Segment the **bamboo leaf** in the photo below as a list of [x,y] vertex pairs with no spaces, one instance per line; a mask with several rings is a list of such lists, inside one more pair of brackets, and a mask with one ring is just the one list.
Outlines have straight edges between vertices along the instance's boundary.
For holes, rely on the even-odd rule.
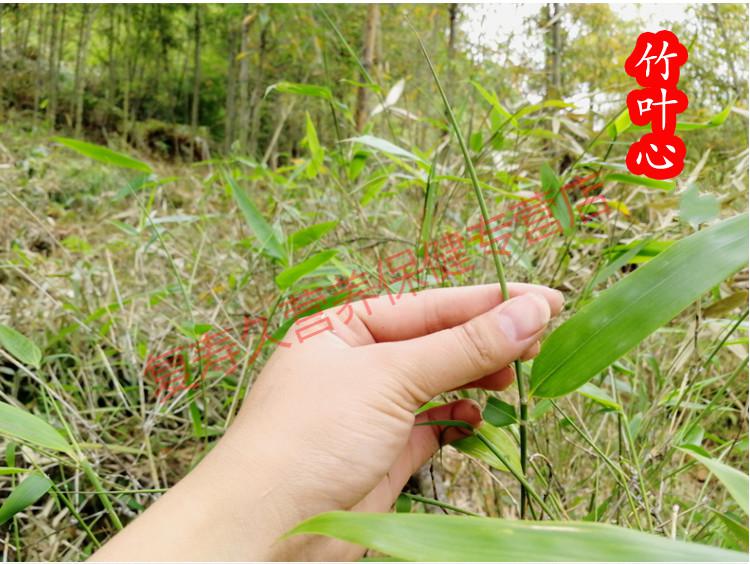
[[319,174],[323,168],[324,156],[324,151],[320,144],[315,126],[308,112],[306,114],[306,141],[311,157],[306,170],[306,176],[309,178],[313,178]]
[[424,163],[424,160],[410,152],[384,139],[369,135],[358,136],[347,140],[348,141],[361,144],[382,152],[395,156],[418,162]]
[[680,200],[680,219],[688,223],[693,227],[696,228],[701,224],[716,218],[720,212],[720,204],[718,198],[712,194],[699,195],[699,190],[697,185],[692,185],[686,191],[682,193]]
[[32,445],[48,449],[70,453],[72,449],[65,439],[48,423],[42,419],[22,409],[0,401],[0,434],[26,442]]
[[604,176],[604,181],[607,182],[611,181],[625,184],[642,186],[667,191],[671,191],[675,189],[676,185],[674,181],[652,179],[645,176],[636,175],[625,173],[611,173]]
[[18,360],[39,369],[42,357],[41,350],[29,339],[14,329],[0,323],[0,346]]
[[622,133],[628,130],[632,124],[629,115],[629,111],[626,107],[608,127],[608,132],[611,138],[615,139]]
[[569,235],[575,230],[575,216],[566,193],[562,189],[562,184],[556,174],[546,162],[541,166],[541,182],[546,202],[549,206],[555,219],[557,219],[561,226],[565,235]]
[[148,173],[153,172],[151,167],[145,163],[123,154],[111,150],[105,147],[73,139],[61,137],[53,137],[54,141],[71,149],[86,157],[96,160],[103,163]]
[[261,249],[266,251],[272,257],[285,262],[287,261],[286,253],[281,243],[272,228],[266,221],[245,191],[239,187],[233,178],[229,174],[225,174],[225,178],[231,190],[233,196],[249,227],[260,243]]
[[496,427],[502,427],[518,423],[515,407],[495,397],[490,397],[482,414],[484,420]]
[[288,535],[317,534],[352,542],[398,558],[414,561],[583,561],[746,561],[746,554],[698,544],[672,540],[659,536],[601,523],[589,522],[561,522],[549,521],[535,522],[477,517],[421,514],[413,513],[379,514],[337,511],[318,515],[298,525]]
[[286,289],[293,285],[296,281],[312,272],[320,266],[332,259],[338,252],[338,250],[329,250],[315,254],[302,262],[286,269],[276,276],[275,280],[277,285],[281,289]]
[[52,483],[47,477],[39,473],[33,472],[20,483],[14,489],[0,507],[0,526],[5,523],[18,513],[34,503],[44,495],[51,488]]
[[[520,463],[518,447],[511,433],[505,429],[494,426],[488,422],[483,422],[479,428],[481,432],[504,457],[514,469],[520,472]],[[493,468],[503,471],[510,471],[487,446],[476,436],[470,436],[450,443],[453,447],[484,462]]]
[[479,93],[504,120],[509,120],[512,125],[517,127],[518,123],[514,116],[500,103],[496,95],[486,90],[482,85],[475,81],[471,81],[471,83]]
[[742,268],[748,261],[748,215],[745,213],[698,232],[676,243],[601,294],[551,334],[545,341],[534,363],[531,378],[531,393],[540,397],[556,397],[575,390],[635,346],[654,331],[669,321],[703,294]]
[[279,92],[320,98],[331,101],[333,98],[331,91],[328,87],[311,84],[295,83],[283,81],[270,85],[266,90],[264,96],[266,96],[270,93],[275,90]]
[[686,453],[708,468],[724,486],[746,515],[749,513],[748,502],[750,495],[750,480],[747,475],[717,460],[702,455],[689,446],[684,446],[679,449]]
[[319,240],[338,225],[339,221],[330,221],[313,225],[298,231],[289,236],[288,241],[292,248],[297,249],[307,246]]

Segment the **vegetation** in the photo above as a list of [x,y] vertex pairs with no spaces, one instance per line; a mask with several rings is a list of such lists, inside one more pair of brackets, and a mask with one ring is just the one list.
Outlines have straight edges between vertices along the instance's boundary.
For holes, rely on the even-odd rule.
[[[331,513],[312,518],[293,531],[336,536],[401,559],[622,560],[745,560],[748,547],[748,270],[748,8],[731,4],[690,6],[683,20],[667,24],[691,52],[679,85],[691,101],[677,128],[688,149],[684,174],[670,182],[629,175],[623,163],[628,146],[642,135],[623,109],[632,82],[621,67],[645,25],[606,5],[538,5],[516,30],[529,40],[496,44],[476,33],[487,7],[463,5],[4,5],[0,6],[0,326],[1,539],[5,559],[83,560],[200,461],[224,432],[274,345],[244,319],[268,318],[268,335],[281,336],[293,319],[285,309],[288,300],[364,272],[374,286],[388,257],[407,250],[421,266],[412,281],[421,288],[512,280],[547,284],[566,293],[566,311],[535,360],[517,365],[518,385],[505,392],[456,391],[434,402],[470,396],[486,406],[481,429],[438,454],[411,482],[390,515]],[[178,392],[168,398],[148,368],[151,360],[178,346],[192,351],[212,330],[229,329],[241,354],[237,369],[196,367]],[[532,200],[534,193],[546,194],[561,230],[543,238],[521,222],[490,246],[473,228]],[[424,268],[434,244],[458,234],[469,268],[457,273]]]

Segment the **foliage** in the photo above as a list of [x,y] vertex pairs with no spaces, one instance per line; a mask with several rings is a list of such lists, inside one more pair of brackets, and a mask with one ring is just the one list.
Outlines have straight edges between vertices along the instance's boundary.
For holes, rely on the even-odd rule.
[[[516,385],[504,392],[454,390],[435,402],[471,397],[486,406],[480,431],[446,448],[408,485],[397,515],[327,514],[300,526],[308,533],[334,534],[401,558],[620,559],[727,559],[747,550],[747,522],[742,495],[747,489],[747,6],[689,5],[684,20],[671,26],[692,49],[681,82],[691,101],[679,130],[688,148],[685,173],[675,181],[655,181],[627,173],[623,164],[628,145],[640,135],[621,111],[629,85],[621,66],[643,24],[606,5],[562,5],[555,21],[546,5],[531,6],[515,37],[493,42],[475,32],[478,19],[494,7],[459,6],[433,5],[381,5],[376,57],[366,66],[361,59],[366,11],[355,5],[105,5],[92,7],[15,4],[0,7],[0,196],[4,205],[0,220],[0,433],[5,439],[6,465],[0,469],[8,557],[18,560],[81,560],[184,475],[215,443],[231,422],[274,343],[289,327],[288,300],[362,275],[374,285],[389,257],[408,252],[420,269],[412,282],[419,288],[497,282],[498,267],[476,236],[483,214],[497,219],[537,194],[546,195],[561,231],[539,239],[529,225],[516,224],[502,243],[500,268],[507,279],[551,285],[566,294],[567,306],[535,361],[518,364],[533,393],[522,402]],[[154,357],[190,346],[220,326],[235,337],[245,365],[231,372],[221,365],[165,401],[147,368]],[[426,267],[436,244],[459,233],[465,270],[448,273]],[[410,24],[421,38],[444,91],[440,94]],[[478,518],[419,515],[435,510],[489,516]],[[242,325],[248,315],[268,319],[268,327]],[[528,522],[521,521],[520,481],[524,486]],[[82,128],[75,134],[77,102],[83,102]],[[64,519],[65,528],[47,535],[53,519]],[[599,184],[594,205],[583,191]],[[83,34],[90,23],[90,45],[83,51]]]

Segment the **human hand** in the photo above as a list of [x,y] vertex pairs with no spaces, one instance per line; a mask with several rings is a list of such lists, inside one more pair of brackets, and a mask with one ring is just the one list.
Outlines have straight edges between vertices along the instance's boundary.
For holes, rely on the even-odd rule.
[[[528,359],[538,353],[540,338],[551,316],[559,313],[563,302],[561,293],[542,286],[510,284],[510,301],[502,303],[498,285],[437,289],[401,296],[394,304],[388,295],[352,303],[352,310],[326,310],[334,329],[288,349],[278,348],[261,372],[232,427],[201,465],[95,557],[99,558],[264,560],[271,559],[354,559],[362,554],[362,548],[322,537],[299,537],[278,542],[277,538],[303,519],[327,510],[388,511],[410,476],[444,443],[466,436],[459,427],[414,426],[421,421],[460,420],[475,426],[481,422],[480,406],[469,400],[460,400],[413,415],[421,405],[444,392],[468,386],[500,391],[511,384],[515,375],[509,363],[518,358]],[[132,541],[129,549],[117,551],[120,536]],[[178,525],[165,530],[163,521],[177,519]]]

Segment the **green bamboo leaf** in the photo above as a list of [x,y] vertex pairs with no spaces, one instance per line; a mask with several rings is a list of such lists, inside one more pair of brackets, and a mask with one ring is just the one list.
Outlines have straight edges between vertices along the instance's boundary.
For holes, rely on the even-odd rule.
[[[519,456],[518,445],[509,431],[503,428],[496,427],[485,421],[480,425],[479,430],[505,458],[513,468],[520,473],[521,469]],[[505,471],[510,471],[487,446],[476,436],[470,436],[450,443],[454,448],[478,459],[498,470]]]
[[61,137],[53,137],[54,141],[71,149],[86,157],[96,160],[103,163],[148,173],[153,172],[151,167],[145,163],[123,154],[111,150],[105,147],[73,139]]
[[18,360],[33,367],[39,368],[42,357],[41,351],[31,340],[12,328],[0,323],[0,346]]
[[48,449],[70,453],[72,449],[65,439],[48,423],[42,419],[22,409],[0,401],[0,434],[26,442],[32,445]]
[[732,540],[739,544],[739,547],[746,551],[748,550],[748,541],[750,537],[750,531],[745,523],[736,515],[729,513],[722,513],[713,509],[709,508],[719,519],[724,526],[727,533],[729,533],[724,537],[728,540]]
[[611,181],[625,184],[642,186],[667,191],[671,191],[675,189],[676,185],[674,181],[652,179],[645,176],[629,174],[627,173],[612,173],[607,175],[603,178],[605,182]]
[[330,221],[313,225],[298,231],[289,236],[288,240],[291,247],[297,249],[307,246],[319,240],[338,225],[339,221]]
[[437,515],[412,513],[380,514],[338,511],[318,515],[298,525],[288,535],[317,534],[340,539],[367,547],[397,558],[414,561],[658,561],[746,561],[746,554],[698,544],[672,540],[659,536],[602,523],[506,520],[480,517]]
[[306,177],[313,178],[319,174],[323,168],[324,156],[324,152],[320,144],[316,129],[309,113],[306,113],[306,140],[308,148],[310,152],[310,160],[306,169]]
[[601,294],[551,334],[545,341],[534,363],[531,378],[531,393],[539,397],[557,397],[574,390],[585,383],[620,357],[657,329],[668,322],[703,294],[745,266],[748,261],[748,214],[745,213],[698,232],[676,243]]
[[484,420],[496,427],[503,427],[518,423],[515,407],[495,397],[490,397],[482,414]]
[[749,513],[748,502],[750,495],[750,479],[747,475],[719,461],[705,456],[697,452],[690,446],[685,445],[679,449],[688,454],[709,469],[721,482],[746,515]]
[[311,84],[295,83],[283,81],[271,85],[266,89],[264,97],[274,90],[279,92],[320,98],[331,101],[333,98],[331,91],[328,87]]
[[622,412],[623,410],[622,406],[619,404],[603,390],[596,386],[590,383],[585,383],[577,392],[586,397],[608,409],[615,411]]
[[425,161],[416,155],[384,139],[369,135],[364,135],[348,139],[346,140],[348,141],[361,144],[382,152],[398,157],[427,164]]
[[253,233],[261,244],[261,249],[265,251],[274,258],[286,262],[287,258],[286,253],[276,234],[272,228],[266,221],[245,191],[237,185],[236,181],[229,174],[225,174],[225,178],[231,190],[233,196],[248,225]]
[[15,515],[41,498],[51,487],[52,483],[47,477],[39,473],[32,473],[20,483],[14,489],[0,507],[0,525],[3,525]]
[[518,123],[514,116],[500,103],[496,95],[486,90],[482,85],[472,80],[471,83],[479,93],[493,108],[504,120],[509,120],[513,125],[517,127]]
[[720,203],[717,197],[712,194],[708,194],[700,195],[699,190],[697,185],[691,185],[686,191],[682,193],[680,200],[680,219],[690,224],[692,227],[697,228],[701,223],[705,223],[717,217],[720,212]]
[[301,263],[288,268],[281,272],[275,279],[277,286],[281,289],[286,289],[293,285],[296,281],[312,272],[320,266],[332,259],[338,252],[338,250],[328,250],[316,254],[310,257]]
[[547,163],[543,163],[541,170],[541,183],[545,198],[546,203],[548,204],[553,215],[559,222],[565,235],[571,235],[575,228],[575,214],[573,213],[571,205],[566,193],[562,189],[562,184],[556,174]]
[[626,107],[608,127],[608,133],[613,140],[626,131],[631,127],[632,123],[629,116],[629,111]]

